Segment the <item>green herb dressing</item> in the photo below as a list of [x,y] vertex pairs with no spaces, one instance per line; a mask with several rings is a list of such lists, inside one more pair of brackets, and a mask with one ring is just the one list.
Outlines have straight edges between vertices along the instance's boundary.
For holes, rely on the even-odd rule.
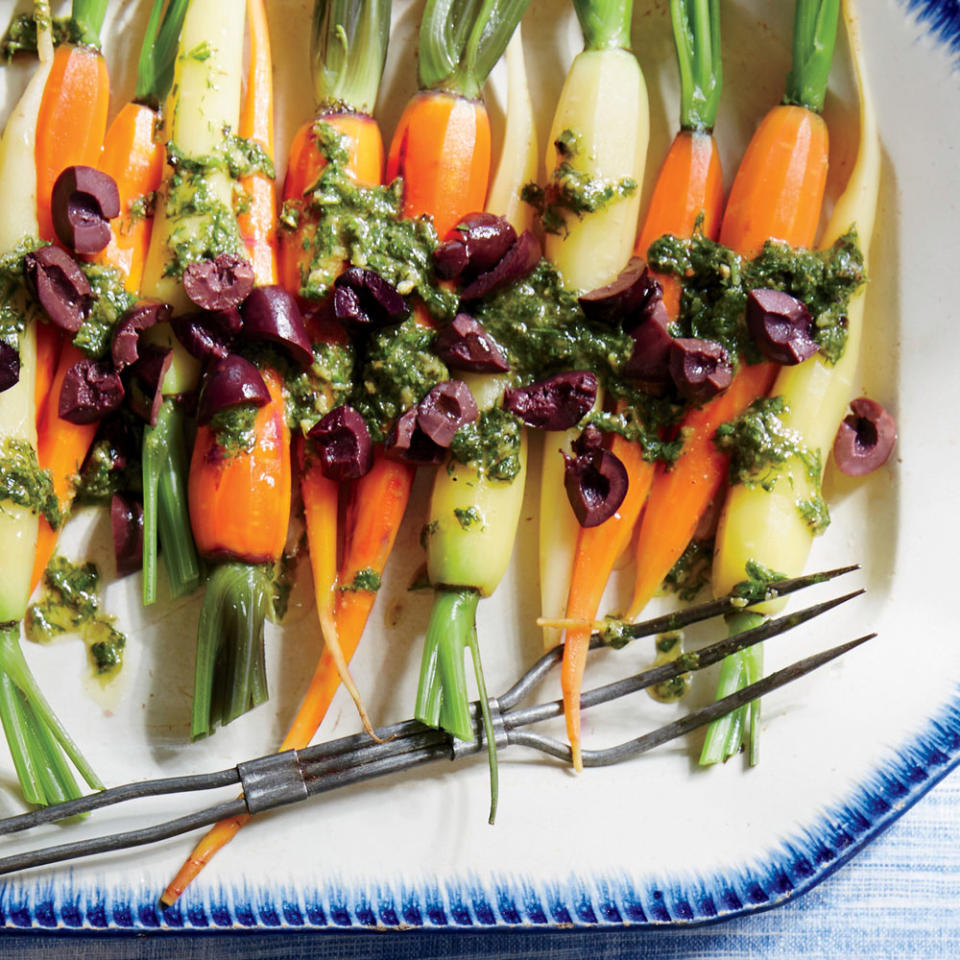
[[97,677],[105,681],[113,677],[122,667],[126,638],[114,625],[114,618],[103,612],[98,592],[99,573],[92,561],[81,565],[72,563],[61,556],[54,556],[44,573],[42,598],[28,608],[25,620],[25,628],[28,638],[34,642],[49,643],[57,636],[68,633],[78,633],[86,644],[91,664]]
[[26,508],[35,514],[42,514],[54,529],[58,529],[63,520],[50,471],[40,469],[35,448],[27,440],[7,437],[0,443],[0,510],[4,502],[10,502]]
[[534,183],[526,184],[521,191],[521,198],[536,210],[544,232],[563,236],[568,232],[567,217],[571,215],[581,218],[586,214],[596,212],[635,193],[638,185],[632,178],[626,177],[616,181],[589,175],[577,169],[573,161],[582,151],[581,137],[577,132],[568,129],[563,131],[554,143],[560,160],[545,189]]
[[381,577],[375,569],[371,568],[365,568],[356,572],[352,582],[348,585],[343,585],[338,588],[342,591],[349,592],[365,591],[372,592],[378,591],[381,585]]
[[[675,702],[681,699],[689,689],[691,681],[691,673],[685,673],[661,682],[647,688],[648,694],[654,699],[663,703]],[[652,666],[658,666],[673,662],[683,657],[683,631],[673,631],[658,635],[655,641],[656,656]]]
[[74,345],[89,357],[96,359],[106,356],[110,351],[113,333],[124,313],[134,306],[136,299],[126,290],[123,274],[117,268],[103,264],[84,264],[82,268],[90,284],[94,298],[90,311],[72,340]]
[[243,403],[224,408],[214,413],[209,423],[215,442],[226,458],[230,458],[249,451],[253,448],[256,438],[254,427],[258,408],[252,403]]
[[811,313],[822,358],[833,364],[842,356],[846,341],[846,312],[851,296],[866,280],[856,228],[852,228],[826,251],[812,251],[792,248],[776,241],[768,241],[755,259],[747,260],[721,244],[704,237],[699,228],[691,239],[669,235],[659,238],[649,248],[648,261],[656,272],[676,275],[683,280],[680,314],[673,331],[675,335],[720,341],[733,358],[744,356],[750,364],[761,359],[747,332],[744,317],[748,293],[754,289],[769,288],[784,291],[800,299]]

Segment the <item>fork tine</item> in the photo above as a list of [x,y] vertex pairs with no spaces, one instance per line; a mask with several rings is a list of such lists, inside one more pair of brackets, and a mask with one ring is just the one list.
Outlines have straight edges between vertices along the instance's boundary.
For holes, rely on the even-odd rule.
[[[689,672],[701,669],[723,660],[726,656],[786,632],[863,594],[865,590],[859,589],[843,596],[819,603],[773,620],[769,620],[757,627],[729,637],[699,651],[686,653],[673,661],[650,668],[635,675],[584,692],[581,696],[581,709],[614,700]],[[504,717],[505,728],[511,729],[559,716],[563,711],[563,700],[555,700],[508,713]]]
[[[727,714],[752,701],[815,670],[875,637],[877,633],[872,633],[800,660],[722,699],[697,710],[680,719],[642,736],[602,750],[584,750],[582,754],[584,766],[607,766],[631,759],[664,743],[682,736]],[[529,747],[567,762],[571,761],[571,747],[554,739],[526,731],[510,730],[508,735],[510,743]]]

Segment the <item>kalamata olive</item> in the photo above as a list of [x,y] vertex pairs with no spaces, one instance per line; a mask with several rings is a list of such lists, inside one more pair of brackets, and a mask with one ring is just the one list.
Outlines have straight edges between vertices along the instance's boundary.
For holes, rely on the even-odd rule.
[[514,413],[528,426],[553,431],[564,430],[573,427],[589,412],[596,400],[598,386],[596,375],[590,371],[570,371],[554,375],[542,381],[520,388],[505,390],[503,404],[504,408]]
[[109,244],[111,237],[110,220],[120,214],[120,199],[117,183],[110,175],[89,166],[78,165],[65,168],[54,182],[51,200],[51,214],[55,232],[62,243],[79,254],[90,255],[100,252]]
[[669,358],[672,339],[669,332],[670,318],[666,307],[661,298],[650,301],[643,311],[643,320],[629,332],[635,344],[631,356],[622,369],[623,375],[647,384],[664,387],[670,380]]
[[211,358],[222,359],[229,355],[234,340],[243,327],[243,320],[238,309],[234,307],[216,311],[195,312],[174,317],[171,322],[174,333],[187,352],[198,359],[206,361]]
[[128,394],[129,404],[135,413],[150,425],[155,425],[163,399],[163,383],[173,359],[173,350],[148,343],[140,344],[139,351],[140,355],[136,363],[129,368],[128,385]]
[[154,300],[145,300],[138,303],[124,314],[113,335],[111,347],[111,354],[115,370],[119,372],[138,360],[138,346],[141,332],[161,322],[169,322],[172,315],[172,307],[168,304]]
[[417,406],[417,427],[431,440],[443,449],[448,448],[460,427],[477,419],[479,413],[475,399],[467,384],[460,380],[446,380],[433,387]]
[[540,243],[531,231],[525,230],[494,267],[479,275],[460,291],[461,299],[467,301],[481,298],[529,275],[537,265],[541,257]]
[[373,328],[398,323],[408,315],[409,307],[405,299],[391,283],[372,270],[358,267],[351,267],[342,273],[334,282],[333,306],[336,319],[347,325],[358,329]]
[[212,259],[201,260],[188,264],[183,273],[183,287],[189,299],[203,310],[216,311],[238,306],[250,293],[254,285],[255,277],[252,265],[238,254],[225,252]]
[[19,381],[20,371],[20,359],[18,350],[8,343],[0,341],[0,393],[15,385]]
[[369,430],[362,415],[349,405],[343,405],[329,412],[309,431],[308,436],[314,443],[316,452],[319,458],[323,475],[334,481],[356,480],[369,472],[373,463],[373,447]]
[[717,342],[693,338],[678,338],[672,341],[669,358],[670,374],[678,390],[686,399],[698,404],[704,403],[729,386],[733,375],[733,366],[727,351]]
[[387,438],[384,449],[386,457],[418,464],[432,464],[442,462],[445,456],[445,450],[428,437],[417,425],[418,411],[415,406],[404,413],[397,421]]
[[579,436],[571,444],[574,454],[579,455],[584,455],[602,448],[603,438],[602,432],[593,424],[587,424]]
[[65,251],[58,247],[49,245],[27,254],[24,261],[24,271],[28,285],[53,324],[60,329],[72,334],[77,332],[90,310],[93,300],[90,284],[76,261]]
[[852,412],[841,423],[834,442],[833,455],[838,468],[848,476],[862,476],[875,470],[885,463],[891,454],[897,436],[895,420],[879,403],[864,397],[852,400],[850,407]]
[[202,425],[209,423],[214,414],[223,409],[245,403],[251,403],[259,408],[270,401],[270,395],[258,368],[245,358],[233,354],[223,359],[216,361],[211,367],[205,378],[198,403],[197,422]]
[[565,467],[564,482],[567,495],[579,524],[583,527],[592,527],[601,524],[615,513],[625,498],[629,484],[628,474],[622,462],[611,452],[598,447],[576,456],[565,456]]
[[125,391],[119,375],[106,364],[83,357],[69,368],[64,378],[58,404],[58,413],[60,418],[75,424],[87,424],[96,422],[108,413],[118,409],[122,404]]
[[460,276],[466,268],[469,262],[465,244],[459,240],[452,240],[437,247],[433,252],[434,266],[437,275],[444,280],[452,280]]
[[[445,243],[435,251],[434,256],[438,274],[445,279],[451,279],[461,275],[468,280],[494,268],[517,241],[516,231],[507,219],[488,213],[480,212],[470,214],[461,220],[448,234]],[[455,269],[463,259],[462,265]]]
[[450,369],[474,372],[507,372],[511,368],[497,344],[477,320],[465,313],[461,313],[437,334],[434,346],[435,353]]
[[767,358],[783,365],[795,365],[808,359],[818,351],[819,347],[813,337],[814,329],[811,316],[804,302],[784,292],[772,289],[755,289],[749,293],[746,309],[746,319],[748,330],[761,353]]
[[279,285],[268,285],[254,288],[243,304],[241,310],[243,321],[243,338],[249,340],[267,340],[281,345],[295,362],[305,367],[313,363],[313,352],[302,314],[295,298]]
[[114,493],[111,500],[111,522],[117,573],[122,577],[135,572],[142,568],[143,546],[143,505],[139,500],[127,495]]
[[578,301],[585,315],[591,319],[607,323],[614,323],[632,318],[642,310],[652,298],[660,299],[662,291],[660,284],[650,273],[643,259],[634,256],[616,279],[609,284],[582,295]]

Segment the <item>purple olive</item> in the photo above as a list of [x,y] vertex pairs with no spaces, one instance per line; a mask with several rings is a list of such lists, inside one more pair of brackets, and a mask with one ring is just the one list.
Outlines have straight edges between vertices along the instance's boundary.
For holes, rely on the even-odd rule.
[[727,352],[718,342],[693,338],[679,338],[672,341],[669,358],[670,374],[679,392],[692,403],[703,404],[731,385],[734,368]]
[[187,264],[183,274],[183,287],[189,299],[203,310],[216,311],[237,307],[250,293],[254,286],[255,276],[252,265],[244,258],[234,253],[221,253],[216,258],[203,260]]
[[507,219],[488,213],[471,213],[461,220],[447,235],[446,242],[433,253],[438,275],[445,279],[452,279],[462,275],[468,280],[494,268],[503,258],[515,243],[517,239],[516,231]]
[[92,291],[85,275],[75,260],[65,251],[58,247],[49,245],[27,254],[24,260],[24,272],[28,285],[53,324],[60,329],[72,334],[76,333],[89,312],[93,301]]
[[888,460],[897,438],[896,424],[892,416],[879,403],[864,397],[852,401],[850,405],[852,412],[841,423],[834,442],[833,451],[834,459],[841,472],[850,476],[861,476],[876,470]]
[[656,387],[664,387],[671,380],[669,362],[670,350],[673,339],[669,334],[670,317],[663,300],[658,298],[650,301],[644,309],[642,321],[629,332],[634,344],[631,356],[622,369],[622,373],[628,377]]
[[434,348],[436,354],[451,370],[462,370],[472,372],[508,372],[510,366],[497,344],[478,321],[463,312],[455,317],[453,321],[439,332],[436,338]]
[[173,350],[144,342],[140,347],[140,357],[129,369],[128,386],[129,404],[135,413],[150,425],[155,425],[163,400],[163,384],[173,359]]
[[601,449],[603,442],[603,433],[593,424],[587,424],[579,436],[570,444],[575,455],[584,455]]
[[226,358],[215,362],[211,367],[205,379],[198,403],[197,421],[200,426],[209,423],[214,414],[223,409],[245,403],[251,403],[259,408],[271,400],[269,393],[260,372],[254,364],[239,355],[231,355]]
[[460,292],[461,299],[467,301],[481,298],[529,275],[537,265],[541,257],[541,248],[539,242],[532,232],[526,229],[494,267],[478,276],[463,288]]
[[567,495],[580,526],[593,527],[602,523],[613,515],[624,501],[629,485],[628,475],[623,463],[611,452],[598,447],[572,457],[565,454],[565,467],[564,482]]
[[577,424],[590,411],[596,400],[598,386],[595,374],[590,371],[570,371],[560,373],[526,387],[505,390],[503,404],[504,408],[514,413],[528,426],[553,431],[569,429]]
[[814,326],[808,309],[804,303],[787,293],[772,289],[755,289],[749,293],[746,309],[746,320],[748,329],[759,350],[766,358],[784,365],[795,365],[807,360],[817,352],[819,347],[814,338]]
[[632,317],[641,311],[653,299],[659,300],[662,294],[661,285],[650,273],[643,259],[634,256],[614,281],[600,288],[591,291],[580,297],[578,301],[585,315],[590,319],[608,323],[615,323]]
[[0,393],[15,385],[19,381],[20,371],[20,358],[17,349],[5,342],[0,341]]
[[283,346],[294,361],[303,367],[309,366],[313,361],[313,352],[302,314],[295,298],[279,285],[255,287],[243,304],[241,310],[243,321],[243,338],[250,340],[267,340]]
[[153,300],[146,300],[138,303],[124,314],[113,335],[111,350],[111,354],[115,370],[119,372],[137,361],[139,356],[138,349],[141,332],[159,323],[171,321],[172,307],[168,304]]
[[135,572],[142,568],[143,548],[143,506],[140,501],[129,496],[116,493],[111,498],[111,522],[117,573],[121,577]]
[[83,357],[69,368],[64,378],[58,404],[58,414],[60,418],[74,424],[92,424],[121,406],[125,392],[119,375],[106,364]]
[[120,214],[120,198],[116,181],[110,175],[88,166],[78,165],[65,168],[54,182],[51,200],[51,214],[56,235],[64,245],[81,255],[92,255],[100,252],[109,244],[112,235],[109,221]]
[[174,333],[187,352],[196,358],[205,361],[211,358],[223,359],[229,355],[233,341],[243,327],[243,320],[238,309],[234,307],[218,311],[195,312],[174,317],[171,322]]
[[351,267],[342,273],[334,282],[333,308],[336,319],[347,325],[358,329],[373,328],[398,323],[408,315],[409,307],[405,299],[391,283],[372,270],[358,267]]
[[446,380],[433,387],[417,406],[417,427],[431,440],[441,448],[448,448],[460,427],[477,419],[479,412],[473,395],[466,383],[460,380]]
[[314,443],[316,451],[320,459],[321,471],[325,477],[338,482],[357,479],[367,474],[373,466],[373,446],[368,427],[360,413],[348,405],[343,405],[328,413],[309,431],[308,436]]
[[430,464],[441,463],[445,456],[445,450],[428,437],[418,425],[418,409],[414,407],[404,413],[397,421],[387,438],[384,449],[386,457],[418,464]]

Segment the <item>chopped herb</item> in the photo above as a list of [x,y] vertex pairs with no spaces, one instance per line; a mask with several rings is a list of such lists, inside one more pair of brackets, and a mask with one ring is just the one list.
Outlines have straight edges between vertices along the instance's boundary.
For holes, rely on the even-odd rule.
[[520,451],[522,440],[522,424],[515,415],[499,407],[494,407],[481,412],[477,420],[462,426],[457,432],[450,446],[451,460],[447,466],[450,470],[454,462],[475,464],[480,474],[494,480],[507,482],[512,481],[520,471]]
[[746,330],[744,317],[748,293],[753,289],[768,288],[784,291],[801,300],[810,311],[821,356],[833,364],[842,356],[846,341],[846,311],[851,296],[865,281],[863,257],[855,227],[838,239],[828,251],[798,250],[777,241],[767,241],[758,257],[748,261],[721,244],[705,237],[699,227],[691,239],[669,235],[659,238],[649,247],[648,260],[654,270],[683,278],[680,316],[674,326],[675,334],[719,341],[733,357],[745,356],[749,363],[761,359]]
[[664,580],[664,586],[676,593],[681,600],[692,601],[710,581],[711,566],[713,554],[713,541],[692,539]]
[[102,612],[98,591],[99,573],[92,561],[81,565],[74,564],[60,556],[53,556],[46,570],[43,579],[44,591],[41,599],[28,608],[25,624],[28,637],[35,642],[49,642],[57,635],[72,632],[79,633],[85,641],[91,662],[97,675],[105,678],[116,673],[121,668],[126,638],[114,625],[114,618]]
[[798,501],[796,505],[799,512],[814,536],[819,535],[826,530],[831,521],[829,509],[822,495],[816,493],[808,499]]
[[340,585],[339,590],[348,592],[365,591],[374,592],[378,591],[381,585],[381,578],[377,571],[372,568],[367,568],[357,571],[351,585]]
[[35,514],[42,514],[54,529],[58,529],[63,520],[50,471],[40,469],[35,448],[26,440],[8,437],[2,441],[0,449],[0,510],[4,502],[10,502],[26,508]]
[[[17,53],[38,54],[37,19],[35,13],[21,12],[13,17],[0,43],[0,54],[9,60]],[[81,33],[72,17],[49,18],[54,46],[64,43],[76,43],[82,40]]]
[[97,359],[106,355],[110,350],[113,333],[123,314],[135,304],[135,298],[126,290],[123,274],[116,268],[105,264],[83,263],[82,268],[90,284],[94,298],[90,311],[73,339],[74,345],[88,356]]
[[787,579],[786,575],[765,566],[752,559],[746,562],[745,569],[747,579],[734,585],[730,592],[732,596],[745,600],[747,604],[776,599],[778,595],[777,591],[771,588],[769,584]]
[[581,137],[574,131],[564,130],[554,143],[560,160],[545,189],[534,183],[524,185],[520,198],[536,209],[545,233],[564,234],[568,232],[567,215],[572,214],[581,219],[586,213],[593,213],[633,194],[637,188],[636,180],[628,177],[616,181],[590,175],[576,168],[575,160],[582,151]]
[[430,536],[436,532],[439,526],[438,521],[433,520],[423,526],[421,529],[419,540],[421,546],[425,551],[427,548],[427,542]]
[[456,296],[438,284],[433,274],[432,254],[437,244],[436,233],[429,218],[404,219],[402,215],[402,179],[387,186],[367,187],[359,185],[346,169],[348,156],[343,137],[329,125],[321,122],[315,126],[317,147],[327,161],[316,182],[307,190],[303,200],[287,201],[283,219],[285,228],[300,229],[307,262],[301,266],[301,297],[323,301],[345,262],[374,270],[405,295],[416,292],[435,318],[452,318],[457,304]]
[[254,428],[258,409],[253,403],[243,403],[218,410],[211,418],[209,425],[217,445],[227,458],[251,451],[256,439]]
[[[683,631],[672,631],[658,635],[655,641],[655,647],[657,654],[653,665],[658,666],[679,660],[684,662],[683,641]],[[648,694],[654,699],[664,703],[675,702],[683,697],[689,689],[691,681],[690,673],[683,673],[648,688]]]
[[208,41],[203,41],[182,55],[182,60],[192,60],[200,62],[204,62],[210,58],[213,54],[214,50],[210,45]]
[[460,526],[465,530],[470,529],[476,525],[483,523],[483,518],[480,512],[476,506],[471,506],[467,508],[454,508],[455,515]]

